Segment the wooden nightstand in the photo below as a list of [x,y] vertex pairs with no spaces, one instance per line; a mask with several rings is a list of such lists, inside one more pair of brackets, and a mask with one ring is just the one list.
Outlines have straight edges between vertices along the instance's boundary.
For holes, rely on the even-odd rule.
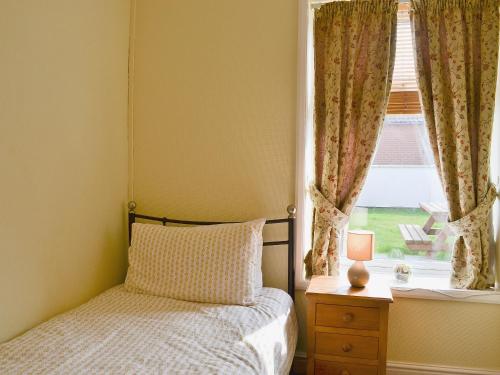
[[329,374],[336,375],[386,375],[386,365],[388,310],[389,305],[392,301],[390,286],[372,279],[364,289],[352,288],[347,280],[341,278],[322,276],[313,277],[306,292],[307,304],[307,354],[308,358],[307,371],[309,375]]

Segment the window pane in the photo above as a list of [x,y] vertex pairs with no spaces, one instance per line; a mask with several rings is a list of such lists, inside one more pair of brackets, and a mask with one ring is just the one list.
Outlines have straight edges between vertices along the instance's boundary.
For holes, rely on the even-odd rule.
[[[403,260],[410,263],[417,262],[423,263],[432,268],[434,262],[448,262],[451,255],[451,246],[453,239],[442,231],[447,218],[446,202],[435,166],[422,115],[387,115],[380,137],[372,166],[349,223],[349,229],[363,229],[375,231],[375,258],[391,260]],[[425,225],[432,216],[437,221],[431,226]]]

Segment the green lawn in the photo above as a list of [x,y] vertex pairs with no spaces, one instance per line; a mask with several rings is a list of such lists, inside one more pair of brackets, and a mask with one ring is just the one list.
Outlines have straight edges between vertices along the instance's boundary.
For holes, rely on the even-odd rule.
[[[375,252],[379,254],[386,254],[390,257],[397,258],[402,257],[406,254],[413,255],[424,255],[427,253],[412,251],[407,248],[399,230],[398,224],[417,224],[423,226],[429,217],[427,213],[417,208],[370,208],[356,207],[352,213],[349,225],[349,229],[363,229],[375,232]],[[436,258],[442,260],[449,259],[449,252],[441,252],[437,254]]]

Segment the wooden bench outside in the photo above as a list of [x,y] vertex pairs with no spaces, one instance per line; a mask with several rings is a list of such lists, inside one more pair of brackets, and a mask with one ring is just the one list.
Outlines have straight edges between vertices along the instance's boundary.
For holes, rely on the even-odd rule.
[[426,202],[421,202],[420,205],[421,209],[427,212],[430,216],[423,228],[424,232],[431,235],[437,235],[441,229],[436,229],[432,228],[435,223],[446,223],[448,218],[448,209],[446,205],[442,203]]
[[450,246],[447,242],[448,236],[452,234],[446,226],[438,231],[436,239],[433,242],[421,226],[413,224],[399,224],[399,228],[403,238],[408,248],[415,251],[427,251],[427,256],[432,256],[432,254],[441,251],[451,251]]
[[413,224],[399,224],[399,229],[404,240],[408,248],[411,250],[421,251],[419,250],[432,251],[433,249],[433,244],[431,239],[424,231],[421,226]]

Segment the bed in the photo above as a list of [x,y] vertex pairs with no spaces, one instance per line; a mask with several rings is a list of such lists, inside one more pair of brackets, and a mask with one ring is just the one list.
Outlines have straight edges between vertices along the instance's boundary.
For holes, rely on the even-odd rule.
[[[0,345],[0,374],[231,374],[288,374],[295,350],[298,329],[293,300],[293,258],[288,273],[290,295],[279,289],[263,287],[252,306],[246,306],[192,302],[128,291],[123,284],[110,289],[77,308],[55,317],[12,340]],[[288,223],[288,241],[264,242],[266,246],[288,245],[289,257],[293,257],[293,212],[290,208],[289,219],[267,220],[266,224]],[[135,206],[131,205],[129,216],[130,227],[138,219],[158,221],[164,225],[168,223],[201,225],[214,223],[185,221],[135,214]]]

